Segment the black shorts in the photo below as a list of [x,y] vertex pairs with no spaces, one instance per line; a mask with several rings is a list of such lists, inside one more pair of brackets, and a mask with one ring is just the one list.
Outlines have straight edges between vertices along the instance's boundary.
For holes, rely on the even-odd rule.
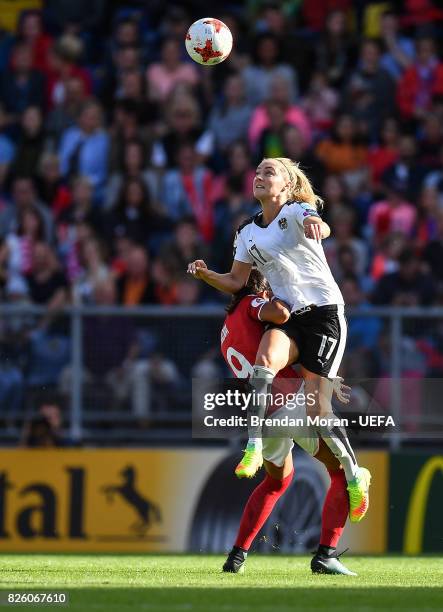
[[298,362],[308,370],[319,375],[330,378],[335,378],[338,373],[338,369],[342,360],[346,343],[347,327],[343,306],[331,305],[315,307],[310,310],[301,314],[292,314],[289,320],[284,325],[279,325],[271,323],[267,325],[266,329],[279,328],[289,337],[295,341],[299,350],[299,357]]

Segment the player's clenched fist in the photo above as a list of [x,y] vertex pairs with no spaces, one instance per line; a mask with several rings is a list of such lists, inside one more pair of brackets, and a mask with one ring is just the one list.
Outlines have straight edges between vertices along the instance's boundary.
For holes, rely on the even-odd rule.
[[195,278],[199,279],[203,279],[204,277],[204,271],[208,270],[206,263],[202,260],[195,260],[195,261],[189,264],[188,265],[187,273],[188,273],[192,274]]

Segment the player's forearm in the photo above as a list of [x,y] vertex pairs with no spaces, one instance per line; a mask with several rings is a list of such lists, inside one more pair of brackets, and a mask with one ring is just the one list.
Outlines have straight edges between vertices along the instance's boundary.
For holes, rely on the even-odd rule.
[[209,285],[220,291],[232,294],[237,292],[244,287],[244,281],[231,273],[231,272],[222,274],[209,270],[204,270],[199,277]]
[[313,215],[308,217],[304,221],[305,234],[308,238],[312,238],[318,240],[322,240],[330,236],[331,231],[329,225],[326,223],[319,217]]
[[275,298],[274,300],[263,305],[260,311],[260,319],[266,322],[270,322],[281,325],[288,321],[290,317],[290,310],[288,306],[283,302]]

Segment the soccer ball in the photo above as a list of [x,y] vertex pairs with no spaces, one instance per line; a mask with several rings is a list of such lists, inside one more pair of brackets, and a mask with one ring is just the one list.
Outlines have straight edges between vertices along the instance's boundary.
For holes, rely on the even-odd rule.
[[191,58],[196,62],[205,66],[218,64],[225,60],[229,55],[231,51],[233,43],[232,35],[228,27],[220,20],[208,17],[198,20],[191,25],[186,35],[185,43],[187,51]]

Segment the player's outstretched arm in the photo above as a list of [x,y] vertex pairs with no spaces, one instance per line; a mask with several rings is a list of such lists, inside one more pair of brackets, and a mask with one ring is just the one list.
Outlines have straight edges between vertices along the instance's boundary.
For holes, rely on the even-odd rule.
[[224,274],[220,274],[208,269],[206,263],[202,260],[196,260],[188,265],[187,273],[191,274],[196,278],[202,280],[214,288],[227,293],[235,293],[244,287],[247,283],[252,265],[250,264],[234,260],[230,272]]
[[306,237],[316,240],[318,242],[329,237],[331,232],[328,224],[322,221],[320,217],[314,216],[312,215],[305,218],[303,222],[305,234]]
[[289,319],[291,314],[289,308],[287,304],[281,300],[275,298],[271,301],[270,301],[263,305],[260,311],[260,320],[267,322],[271,322],[280,325],[286,323]]

